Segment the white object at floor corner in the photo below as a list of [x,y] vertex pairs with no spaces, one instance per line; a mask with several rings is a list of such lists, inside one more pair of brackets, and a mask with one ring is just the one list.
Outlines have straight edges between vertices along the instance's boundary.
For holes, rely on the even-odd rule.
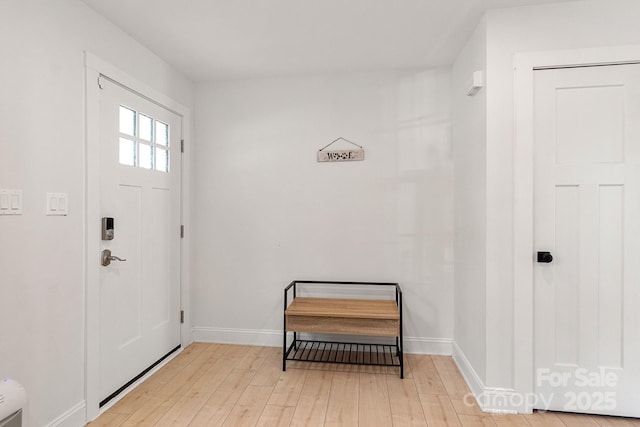
[[6,378],[1,380],[0,381],[0,420],[3,420],[21,409],[23,410],[23,425],[25,425],[27,400],[27,394],[25,389],[21,384],[14,380]]

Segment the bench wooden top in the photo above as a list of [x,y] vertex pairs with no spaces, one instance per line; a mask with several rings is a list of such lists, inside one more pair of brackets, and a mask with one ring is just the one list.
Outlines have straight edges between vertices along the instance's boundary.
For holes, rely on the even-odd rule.
[[285,314],[291,316],[339,317],[348,318],[381,319],[399,319],[399,312],[395,300],[374,300],[352,299],[319,298],[309,297],[296,297],[286,309]]

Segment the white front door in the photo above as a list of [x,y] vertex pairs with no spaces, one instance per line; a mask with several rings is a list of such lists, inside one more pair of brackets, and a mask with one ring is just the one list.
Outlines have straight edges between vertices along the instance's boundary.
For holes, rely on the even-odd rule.
[[[101,216],[113,223],[113,240],[101,240],[101,251],[109,250],[113,256],[124,260],[113,259],[101,267],[100,280],[100,393],[101,406],[123,387],[156,362],[180,346],[180,147],[181,121],[179,116],[102,77],[100,95],[100,192]],[[95,233],[102,232],[96,224]]]
[[535,177],[534,200],[535,207],[534,242],[536,251],[549,252],[552,257],[534,254],[535,366],[536,408],[575,412],[631,416],[640,417],[640,64],[543,70],[535,71],[534,126]]

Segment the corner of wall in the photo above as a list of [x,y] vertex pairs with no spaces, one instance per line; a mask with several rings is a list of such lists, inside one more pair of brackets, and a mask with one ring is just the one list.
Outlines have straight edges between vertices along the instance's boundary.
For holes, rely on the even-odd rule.
[[471,392],[477,399],[482,395],[485,389],[485,385],[462,350],[454,340],[452,347],[452,356]]
[[455,233],[454,260],[455,269],[454,282],[454,334],[453,355],[475,394],[484,391],[483,381],[486,367],[486,163],[486,140],[487,89],[486,85],[474,97],[466,96],[466,90],[475,70],[486,70],[486,16],[484,16],[454,62],[452,74],[452,114],[454,126],[453,133]]
[[514,389],[508,388],[486,387],[484,383],[461,348],[453,341],[453,352],[452,356],[471,392],[463,397],[463,404],[471,406],[474,402],[480,407],[483,412],[498,414],[514,414],[523,413],[525,397]]

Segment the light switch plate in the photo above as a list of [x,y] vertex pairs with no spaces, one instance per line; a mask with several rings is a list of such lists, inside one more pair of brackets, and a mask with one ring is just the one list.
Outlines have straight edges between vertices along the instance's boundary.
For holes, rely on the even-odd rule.
[[64,216],[68,215],[68,197],[67,193],[47,193],[46,202],[46,216]]
[[0,190],[0,215],[22,215],[22,190]]

